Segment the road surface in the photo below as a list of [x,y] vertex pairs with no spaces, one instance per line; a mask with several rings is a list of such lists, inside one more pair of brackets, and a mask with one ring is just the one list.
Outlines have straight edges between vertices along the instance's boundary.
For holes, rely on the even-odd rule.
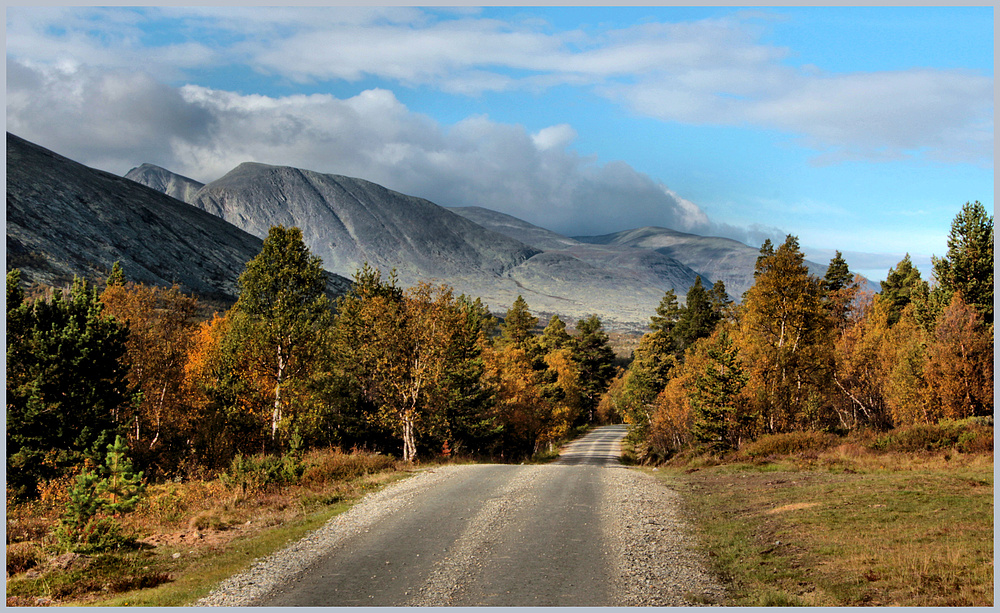
[[598,428],[566,447],[558,460],[548,465],[468,465],[443,467],[401,482],[398,492],[388,490],[346,512],[341,526],[330,526],[331,540],[311,557],[306,568],[280,580],[269,576],[269,563],[278,570],[288,563],[262,562],[256,573],[226,587],[233,594],[272,581],[265,593],[242,601],[211,597],[202,604],[281,606],[613,606],[644,604],[688,604],[691,594],[703,594],[701,601],[717,599],[722,590],[702,568],[701,559],[678,515],[679,498],[646,476],[618,465],[624,425]]

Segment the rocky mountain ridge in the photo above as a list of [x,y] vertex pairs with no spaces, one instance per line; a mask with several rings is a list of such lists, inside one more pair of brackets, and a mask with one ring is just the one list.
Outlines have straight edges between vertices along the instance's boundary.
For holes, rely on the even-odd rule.
[[[163,286],[177,283],[184,291],[193,292],[203,297],[228,302],[238,295],[237,280],[246,263],[261,251],[261,239],[195,207],[133,181],[82,165],[9,133],[7,137],[7,270],[21,268],[23,282],[60,286],[71,282],[74,274],[99,283],[117,260],[130,280]],[[351,283],[343,277],[328,275],[328,291],[334,296],[346,290]]]

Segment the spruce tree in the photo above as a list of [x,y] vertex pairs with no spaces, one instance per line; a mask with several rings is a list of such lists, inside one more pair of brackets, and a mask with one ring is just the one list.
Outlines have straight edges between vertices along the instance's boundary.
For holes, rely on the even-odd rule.
[[539,342],[545,353],[549,353],[556,350],[563,349],[571,349],[574,343],[573,337],[567,332],[565,323],[556,315],[553,315],[543,332]]
[[721,318],[719,312],[714,308],[710,292],[706,290],[702,284],[701,278],[699,275],[687,294],[685,306],[682,310],[674,331],[675,344],[679,355],[698,339],[709,336]]
[[850,285],[853,279],[853,277],[846,262],[842,256],[842,253],[838,250],[835,255],[831,260],[824,278],[825,287],[828,292],[835,292]]
[[519,295],[505,316],[500,328],[500,336],[497,343],[502,347],[512,345],[526,351],[534,358],[537,351],[537,340],[534,336],[533,331],[539,320],[530,313],[527,302]]
[[745,433],[748,426],[748,416],[739,399],[748,377],[741,367],[737,347],[728,333],[724,329],[708,347],[709,363],[706,370],[696,379],[690,403],[694,413],[694,421],[691,432],[695,440],[717,451],[721,451],[738,447],[741,435]]

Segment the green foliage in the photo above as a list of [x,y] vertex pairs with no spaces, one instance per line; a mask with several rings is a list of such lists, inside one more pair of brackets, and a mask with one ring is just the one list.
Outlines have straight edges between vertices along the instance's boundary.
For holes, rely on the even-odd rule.
[[606,391],[614,373],[614,353],[609,344],[609,338],[599,318],[595,315],[591,315],[578,321],[576,327],[578,334],[575,345],[572,350],[573,359],[579,367],[579,374],[583,397],[583,410],[589,424],[594,422],[594,413],[602,394]]
[[104,445],[116,429],[116,417],[127,405],[130,395],[126,379],[127,370],[121,361],[126,349],[127,332],[124,326],[104,314],[96,290],[80,279],[75,280],[67,297],[57,290],[50,300],[25,301],[23,293],[18,286],[19,274],[8,273],[7,339],[7,483],[16,497],[34,497],[39,480],[58,477],[80,463],[87,451]]
[[979,202],[966,203],[953,221],[948,237],[948,251],[944,258],[933,258],[934,274],[937,284],[935,291],[943,294],[940,302],[944,305],[950,302],[951,295],[956,292],[961,293],[964,300],[978,311],[989,325],[993,323],[994,283],[993,279],[994,257],[993,215],[988,215],[985,207]]
[[115,261],[106,281],[106,285],[109,287],[118,286],[124,286],[126,283],[126,279],[121,265],[119,261]]
[[81,553],[97,552],[118,549],[132,542],[132,538],[123,534],[121,527],[116,520],[103,514],[115,515],[134,511],[145,488],[142,482],[143,474],[134,472],[126,454],[127,448],[119,435],[114,443],[107,446],[108,452],[103,466],[98,469],[101,473],[84,469],[75,479],[75,483],[69,491],[69,502],[55,533],[57,540],[64,549]]
[[919,270],[913,266],[908,252],[895,268],[890,268],[886,280],[882,282],[879,300],[885,302],[889,307],[888,325],[893,325],[898,322],[906,306],[912,302],[918,304],[927,300],[928,286],[921,278]]
[[272,486],[291,484],[296,483],[307,469],[297,453],[286,453],[281,455],[269,454],[243,455],[238,453],[232,461],[228,470],[219,475],[220,481],[231,491],[241,496],[248,496],[265,491]]
[[497,342],[501,347],[511,345],[525,350],[532,354],[537,353],[537,340],[534,336],[533,332],[539,320],[530,313],[527,303],[520,294],[504,317],[504,320],[500,327],[500,336]]
[[547,353],[560,349],[572,349],[575,342],[574,338],[567,332],[565,323],[556,315],[553,315],[543,332],[539,342],[543,351]]
[[675,344],[680,352],[689,347],[698,339],[709,336],[722,317],[720,299],[718,294],[721,290],[724,296],[724,284],[710,291],[705,289],[699,275],[687,294],[685,307],[681,311],[673,333]]
[[[301,230],[278,225],[271,228],[259,254],[249,262],[239,278],[240,296],[233,310],[233,333],[241,337],[245,360],[251,363],[261,379],[269,385],[271,410],[270,429],[272,444],[279,443],[278,430],[291,431],[302,417],[300,413],[312,406],[309,387],[325,371],[323,350],[327,347],[321,332],[329,323],[331,314],[329,301],[325,293],[326,282],[321,259],[311,254],[303,241]],[[299,397],[297,402],[289,402],[289,397]]]
[[835,292],[848,286],[852,282],[853,277],[846,262],[841,253],[838,249],[831,260],[824,278],[825,287],[828,292]]
[[741,436],[745,435],[749,424],[744,423],[747,413],[741,410],[740,396],[748,378],[740,364],[738,348],[727,331],[723,329],[706,349],[709,361],[705,370],[696,379],[690,401],[695,416],[691,431],[695,440],[717,452],[738,447]]

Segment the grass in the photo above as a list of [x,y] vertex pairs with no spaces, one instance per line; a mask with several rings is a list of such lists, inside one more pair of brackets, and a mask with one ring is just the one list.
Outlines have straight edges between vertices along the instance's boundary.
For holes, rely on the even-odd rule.
[[729,604],[745,606],[993,606],[993,453],[961,453],[952,449],[912,452],[880,452],[859,444],[826,442],[825,447],[757,460],[738,454],[725,462],[693,458],[651,472],[670,487],[682,493],[692,520],[698,528],[716,571],[730,585]]
[[373,454],[315,451],[304,457],[304,472],[295,485],[248,488],[242,483],[226,485],[220,480],[152,485],[136,512],[122,517],[119,521],[140,540],[139,547],[83,557],[60,555],[51,533],[63,502],[54,486],[49,499],[27,506],[8,508],[7,606],[65,605],[118,606],[178,606],[190,604],[208,593],[215,584],[315,529],[346,510],[365,494],[410,475],[410,469],[387,457]]

